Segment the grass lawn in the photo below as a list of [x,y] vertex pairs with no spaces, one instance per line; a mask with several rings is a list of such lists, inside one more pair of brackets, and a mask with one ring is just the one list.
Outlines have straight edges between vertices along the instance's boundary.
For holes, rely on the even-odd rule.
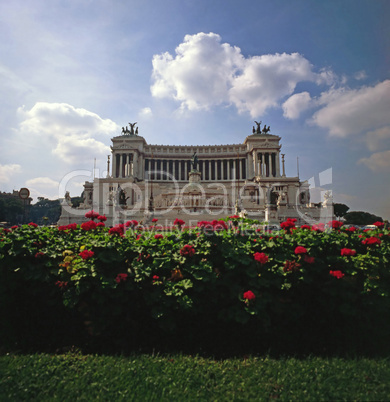
[[31,355],[6,355],[0,357],[0,401],[32,401],[59,400],[63,401],[116,400],[154,401],[191,400],[307,400],[311,401],[348,400],[390,400],[390,359],[360,359],[322,358],[314,357],[303,359],[288,358],[276,359],[265,357],[254,357],[218,360],[196,356],[174,355],[167,356],[155,355],[135,355],[128,357],[98,356],[71,353],[62,355],[35,354]]

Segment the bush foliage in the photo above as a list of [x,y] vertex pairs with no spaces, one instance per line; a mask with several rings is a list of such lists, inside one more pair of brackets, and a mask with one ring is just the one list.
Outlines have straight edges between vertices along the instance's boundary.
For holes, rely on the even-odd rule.
[[51,351],[65,346],[76,345],[87,351],[126,352],[147,348],[165,351],[211,351],[215,354],[229,354],[263,352],[272,353],[322,353],[327,354],[356,353],[379,354],[388,353],[390,298],[390,235],[388,230],[380,229],[365,231],[346,229],[334,221],[330,228],[303,226],[297,229],[293,221],[286,221],[281,232],[267,233],[248,223],[243,226],[238,218],[229,222],[200,222],[198,228],[184,228],[180,220],[169,230],[156,225],[144,229],[135,221],[109,229],[104,226],[104,217],[92,216],[102,222],[53,228],[25,225],[0,232],[0,336],[4,347],[10,349]]

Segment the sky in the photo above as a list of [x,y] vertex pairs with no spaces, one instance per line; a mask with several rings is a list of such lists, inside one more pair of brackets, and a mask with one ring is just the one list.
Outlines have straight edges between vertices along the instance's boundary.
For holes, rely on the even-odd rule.
[[270,133],[281,136],[282,152],[286,154],[286,175],[296,177],[299,163],[299,177],[318,189],[331,189],[335,202],[348,204],[351,211],[366,211],[390,220],[390,23],[390,1],[386,0],[239,0],[64,0],[0,1],[0,191],[10,192],[27,186],[35,200],[40,196],[53,199],[63,197],[65,188],[73,196],[80,196],[85,181],[94,177],[105,177],[112,136],[121,134],[121,127],[137,121],[139,133],[150,144],[187,145],[240,144],[251,134],[255,119],[272,128]]

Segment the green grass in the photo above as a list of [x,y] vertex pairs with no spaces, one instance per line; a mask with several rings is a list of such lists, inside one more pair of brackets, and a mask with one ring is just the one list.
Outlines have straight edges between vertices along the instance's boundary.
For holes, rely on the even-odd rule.
[[169,356],[135,355],[128,357],[96,356],[70,353],[63,355],[8,355],[0,357],[0,401],[36,401],[59,400],[63,401],[116,400],[136,401],[209,400],[268,400],[272,399],[321,401],[336,400],[390,400],[390,361],[386,359],[343,359],[339,358],[273,359],[266,357],[252,357],[236,359],[216,360],[195,356],[173,355]]

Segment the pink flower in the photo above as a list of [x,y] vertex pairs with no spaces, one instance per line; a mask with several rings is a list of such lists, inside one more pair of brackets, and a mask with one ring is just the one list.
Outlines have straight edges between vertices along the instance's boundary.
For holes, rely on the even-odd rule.
[[186,245],[180,250],[180,254],[183,256],[187,257],[191,257],[195,254],[195,250],[193,246],[191,245]]
[[377,244],[379,245],[381,244],[381,240],[376,237],[369,237],[365,239],[362,242],[362,244],[367,245],[373,245]]
[[305,247],[301,246],[297,246],[295,249],[294,253],[298,255],[301,254],[305,254],[307,253],[307,249]]
[[122,282],[125,282],[127,280],[128,274],[124,273],[121,273],[117,275],[116,279],[115,279],[118,284]]
[[31,222],[27,225],[30,226],[31,226],[35,228],[39,226],[35,223],[33,222]]
[[312,226],[312,230],[315,231],[324,231],[325,229],[325,225],[324,223],[320,223],[318,224],[313,224]]
[[306,255],[304,257],[304,261],[309,264],[313,264],[315,261],[315,257]]
[[79,256],[83,259],[85,260],[90,258],[94,256],[94,252],[89,250],[83,250],[83,251],[79,253]]
[[253,256],[255,260],[256,261],[260,263],[260,264],[264,264],[268,262],[269,258],[265,253],[262,253],[256,252]]
[[351,249],[347,248],[343,248],[342,250],[341,248],[341,256],[352,256],[356,255],[356,250]]
[[96,223],[92,220],[88,221],[81,224],[81,229],[86,231],[95,230],[96,228]]
[[243,293],[243,299],[247,300],[245,301],[255,300],[256,297],[254,293],[250,290],[249,290]]
[[346,275],[341,271],[339,270],[331,270],[330,269],[329,274],[337,278],[338,279],[340,279]]
[[161,234],[155,234],[154,237],[156,239],[162,239],[164,236]]

